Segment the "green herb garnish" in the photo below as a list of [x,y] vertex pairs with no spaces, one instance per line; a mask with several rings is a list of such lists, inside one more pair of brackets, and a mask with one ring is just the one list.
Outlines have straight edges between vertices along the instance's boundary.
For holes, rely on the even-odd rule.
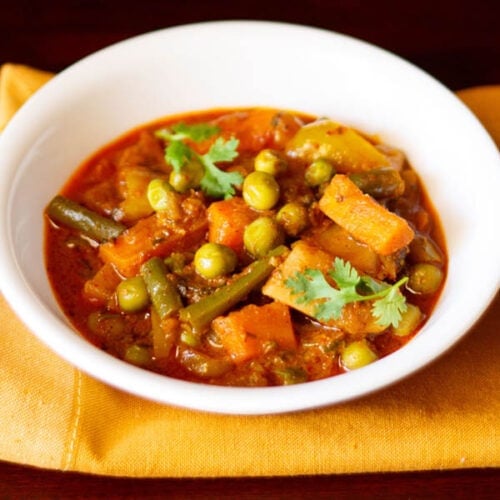
[[238,155],[237,148],[240,142],[235,137],[225,141],[222,137],[217,138],[207,153],[201,156],[183,141],[190,140],[197,143],[210,138],[221,131],[218,127],[204,123],[190,125],[179,122],[170,129],[165,128],[157,131],[155,135],[168,143],[165,149],[165,161],[171,165],[176,172],[180,172],[187,163],[195,157],[204,167],[204,175],[201,181],[201,189],[208,195],[214,198],[231,198],[235,193],[235,186],[241,185],[244,177],[238,172],[227,172],[220,169],[215,164],[219,162],[228,162],[234,160]]
[[197,143],[210,138],[219,133],[220,131],[219,127],[205,123],[193,124],[189,125],[181,122],[172,126],[173,135],[171,135],[171,140],[179,140],[190,139]]
[[[354,302],[373,301],[372,313],[379,325],[385,327],[392,326],[397,327],[403,314],[407,309],[406,299],[399,289],[408,280],[407,276],[392,285],[378,281],[368,276],[361,277],[349,262],[337,257],[334,261],[334,268],[329,271],[328,275],[334,282],[338,288],[332,287],[327,281],[321,271],[314,269],[307,269],[302,272],[297,272],[295,276],[286,280],[285,284],[294,294],[298,295],[297,302],[302,303],[319,300],[314,313],[315,318],[321,321],[326,321],[339,318],[345,305]],[[369,293],[363,294],[358,293],[361,288]]]
[[217,162],[226,162],[231,161],[238,156],[237,149],[239,142],[235,137],[225,142],[222,138],[218,138],[211,147],[208,152],[200,157],[201,162],[205,168],[205,174],[201,182],[201,186],[204,191],[211,196],[228,198],[235,194],[234,186],[242,185],[243,177],[239,172],[226,172],[219,169],[215,164]]

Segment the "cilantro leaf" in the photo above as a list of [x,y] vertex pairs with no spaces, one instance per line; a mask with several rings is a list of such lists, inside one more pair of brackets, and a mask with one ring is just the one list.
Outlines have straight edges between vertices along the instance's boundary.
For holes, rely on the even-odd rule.
[[352,267],[351,263],[340,258],[336,257],[334,261],[334,268],[329,273],[332,278],[340,288],[356,287],[360,281],[360,278],[355,268]]
[[155,135],[159,138],[165,141],[182,141],[186,139],[189,139],[197,143],[210,138],[220,132],[220,130],[217,126],[205,123],[191,124],[191,125],[180,122],[172,126],[171,130],[167,128],[160,129],[155,132]]
[[201,181],[201,187],[206,194],[215,198],[229,198],[235,194],[235,186],[240,185],[243,181],[243,176],[238,172],[226,172],[218,168],[214,162],[226,162],[234,160],[238,155],[237,148],[240,142],[234,137],[226,141],[220,136],[212,145],[207,153],[199,157],[201,162],[205,168],[205,174]]
[[[407,278],[403,278],[393,285],[378,281],[368,276],[360,277],[358,273],[349,262],[339,258],[334,259],[334,268],[327,273],[339,288],[334,288],[328,282],[322,272],[316,269],[306,269],[302,272],[298,272],[292,277],[285,280],[285,285],[290,289],[291,293],[297,295],[297,303],[317,302],[315,306],[314,317],[321,321],[326,321],[339,318],[345,305],[354,302],[373,301],[372,312],[379,325],[397,327],[401,319],[401,315],[407,310],[406,299],[398,288],[406,282]],[[357,289],[360,284],[373,293],[366,295],[360,294]]]
[[226,141],[220,136],[212,145],[210,149],[202,158],[212,163],[219,162],[226,162],[234,160],[238,155],[237,148],[239,144],[239,140],[233,137]]
[[377,319],[377,323],[382,326],[393,324],[394,328],[398,326],[403,314],[407,310],[407,306],[405,298],[397,286],[393,286],[388,289],[387,295],[373,302],[372,313]]
[[220,129],[216,126],[204,123],[190,125],[183,123],[178,123],[169,128],[164,128],[156,131],[155,135],[167,143],[165,150],[165,161],[171,165],[176,173],[180,173],[183,167],[193,158],[197,158],[205,169],[200,185],[202,190],[208,195],[215,198],[231,198],[235,193],[235,187],[241,185],[244,177],[238,172],[227,172],[217,167],[216,163],[233,161],[238,155],[239,140],[233,137],[228,140],[218,136],[206,154],[200,155],[183,141],[188,139],[197,142],[205,140],[220,132]]
[[318,269],[306,269],[303,273],[297,272],[295,276],[286,280],[284,284],[292,290],[292,293],[299,295],[297,299],[297,303],[305,303],[313,301],[321,301],[316,305],[315,316],[317,319],[326,321],[332,318],[336,319],[340,317],[343,306],[347,303],[349,292],[346,295],[344,291],[333,288],[326,280],[323,274]]
[[181,169],[192,157],[193,152],[187,145],[180,141],[171,141],[165,149],[165,161],[172,166],[175,172],[179,173]]
[[181,122],[172,126],[172,129],[175,133],[175,140],[190,139],[196,142],[200,142],[204,140],[208,139],[213,136],[220,132],[220,130],[217,126],[205,123],[201,123],[189,125]]
[[234,187],[239,185],[242,183],[243,179],[242,175],[237,172],[224,172],[214,166],[207,166],[205,174],[201,181],[201,188],[206,194],[214,198],[222,198],[227,199],[232,197],[235,193]]
[[376,293],[381,292],[391,286],[390,285],[382,281],[377,280],[367,275],[361,277],[360,282],[360,287],[368,293]]

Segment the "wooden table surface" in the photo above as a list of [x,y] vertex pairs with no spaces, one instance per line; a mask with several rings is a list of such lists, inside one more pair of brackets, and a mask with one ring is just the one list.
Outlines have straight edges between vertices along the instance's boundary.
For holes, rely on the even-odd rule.
[[[245,2],[230,0],[209,1],[197,0],[172,1],[168,0],[107,0],[1,0],[0,5],[0,63],[13,62],[22,63],[52,71],[59,71],[86,55],[110,44],[147,31],[185,23],[224,19],[253,19],[282,21],[310,25],[344,33],[373,43],[401,56],[422,68],[453,90],[479,85],[500,84],[500,2],[479,0],[473,2],[426,0],[416,2],[343,0],[273,0]],[[0,498],[23,498],[29,496],[37,498],[150,498],[154,497],[231,498],[497,498],[500,474],[498,469],[482,469],[307,477],[221,479],[194,480],[109,478],[41,470],[0,462]],[[499,297],[492,306],[500,320]]]

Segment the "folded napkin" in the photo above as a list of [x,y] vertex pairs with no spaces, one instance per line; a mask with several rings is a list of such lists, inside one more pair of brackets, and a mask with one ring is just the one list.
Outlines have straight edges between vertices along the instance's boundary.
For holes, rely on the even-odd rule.
[[52,78],[53,74],[44,71],[36,70],[26,66],[17,64],[4,64],[0,69],[0,131],[4,128],[10,119],[24,102],[42,85]]
[[[419,373],[389,388],[358,400],[323,409],[293,414],[254,417],[213,415],[155,404],[113,389],[85,375],[57,357],[28,331],[0,296],[0,321],[2,336],[0,347],[0,459],[47,468],[120,476],[175,477],[264,476],[443,469],[500,466],[500,404],[498,355],[500,348],[498,326],[499,297],[472,330],[456,347]],[[31,92],[49,76],[26,67],[7,65],[2,70],[0,85],[0,115],[5,121]],[[461,94],[499,140],[500,88],[467,90]]]

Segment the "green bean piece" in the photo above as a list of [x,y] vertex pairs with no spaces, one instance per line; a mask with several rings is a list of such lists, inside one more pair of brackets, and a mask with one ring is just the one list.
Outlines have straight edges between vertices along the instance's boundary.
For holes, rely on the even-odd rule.
[[179,294],[176,288],[166,275],[167,270],[163,260],[158,257],[153,257],[144,263],[141,267],[141,275],[144,280],[149,296],[154,307],[159,316],[162,320],[168,317],[178,310],[182,307],[182,302]]
[[362,172],[358,172],[350,174],[349,177],[363,192],[370,195],[375,198],[395,198],[401,196],[404,192],[405,188],[405,184],[399,172],[393,169],[387,168],[383,168],[381,169],[375,169]]
[[104,242],[115,238],[121,234],[126,228],[125,226],[112,220],[102,216],[63,196],[57,195],[50,202],[46,210],[49,217],[55,222],[79,231],[89,237],[99,242]]
[[287,165],[285,161],[282,157],[277,151],[270,149],[262,149],[257,155],[254,160],[254,167],[255,171],[265,172],[271,175],[275,176],[286,171]]
[[417,294],[430,294],[436,292],[440,287],[444,277],[443,271],[436,265],[428,263],[420,263],[415,265],[410,269],[407,287],[413,292]]
[[229,360],[214,358],[190,348],[185,348],[179,351],[178,358],[179,362],[189,371],[202,378],[213,378],[220,377],[231,369],[233,365]]
[[196,252],[194,258],[195,271],[201,276],[208,279],[215,278],[226,275],[234,271],[238,262],[238,258],[234,250],[224,245],[216,243],[210,242],[201,246]]
[[195,332],[190,328],[186,328],[188,329],[183,329],[180,334],[180,341],[185,344],[191,347],[196,347],[200,346],[201,342],[201,336],[199,332]]
[[125,312],[136,312],[145,308],[149,302],[149,295],[144,281],[141,276],[137,276],[123,280],[119,283],[116,289],[116,294],[120,308]]
[[320,186],[322,184],[329,182],[335,173],[335,171],[331,163],[327,160],[321,158],[312,162],[307,168],[305,172],[305,178],[306,184],[312,187]]
[[155,308],[151,308],[151,337],[153,345],[152,349],[155,360],[166,360],[170,354],[178,336],[178,330],[179,324],[178,319],[174,317],[168,318],[162,322]]
[[248,225],[245,227],[243,238],[245,248],[248,253],[255,258],[261,258],[268,254],[268,252],[277,247],[283,243],[283,233],[280,227],[275,220],[270,217],[259,217]]
[[203,298],[197,302],[193,303],[179,311],[180,320],[189,324],[195,332],[201,332],[212,320],[226,312],[243,299],[253,290],[263,283],[265,279],[269,276],[275,267],[272,261],[272,257],[278,255],[284,251],[286,247],[278,247],[267,256],[250,264],[247,268],[238,278],[226,285],[219,288],[212,294]]
[[280,188],[278,183],[272,175],[268,173],[259,171],[255,171],[247,175],[243,183],[243,198],[247,204],[249,206],[257,210],[267,210],[273,208],[279,199],[280,193]]
[[341,363],[344,368],[348,370],[352,370],[360,368],[369,364],[378,359],[377,354],[372,350],[367,341],[364,339],[359,341],[355,341],[351,343],[342,350],[340,357]]

